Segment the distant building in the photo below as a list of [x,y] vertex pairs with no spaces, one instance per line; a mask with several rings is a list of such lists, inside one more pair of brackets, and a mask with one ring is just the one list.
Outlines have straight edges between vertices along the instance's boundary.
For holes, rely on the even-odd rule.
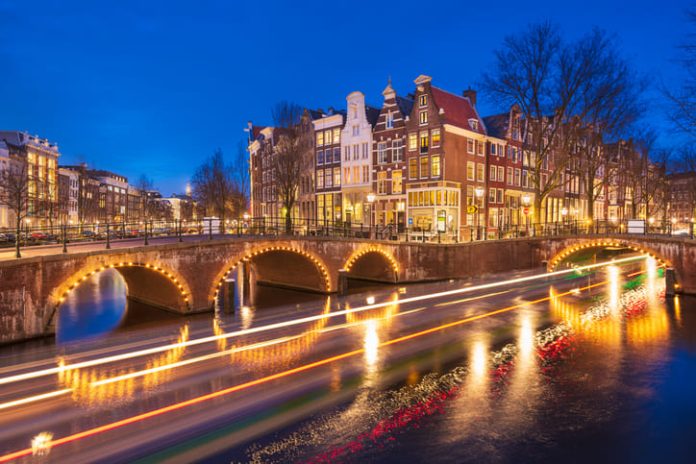
[[[3,172],[7,171],[10,167],[10,162],[9,151],[5,142],[0,140],[0,178]],[[0,204],[0,228],[15,227],[11,220],[10,210],[5,204]]]
[[682,226],[686,226],[692,224],[696,218],[696,172],[684,172],[672,174],[668,178],[670,197],[670,215],[676,224]]
[[79,191],[80,177],[78,172],[60,167],[58,173],[58,188],[59,210],[59,217],[60,223],[68,225],[79,223],[79,214],[78,210],[79,200]]
[[28,180],[28,209],[26,219],[27,223],[33,226],[52,226],[58,218],[58,198],[57,165],[60,154],[57,145],[48,141],[21,131],[0,131],[0,141],[4,141],[9,153],[9,157],[13,158],[22,163],[26,163]]
[[174,194],[169,197],[164,197],[158,198],[154,201],[167,203],[172,215],[172,219],[177,220],[188,221],[197,220],[195,202],[191,196],[178,194]]

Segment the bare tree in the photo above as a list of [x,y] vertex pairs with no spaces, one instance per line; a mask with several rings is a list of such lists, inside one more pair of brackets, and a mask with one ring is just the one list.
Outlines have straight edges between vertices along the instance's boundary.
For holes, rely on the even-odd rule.
[[28,213],[29,199],[29,182],[27,164],[21,161],[11,162],[9,166],[0,172],[0,203],[6,206],[13,213],[15,220],[15,243],[16,257],[21,259],[20,246],[22,220],[27,217]]
[[150,220],[153,213],[153,200],[150,196],[150,192],[154,190],[154,183],[146,174],[142,174],[136,183],[136,187],[139,191],[141,196],[141,218],[146,221]]
[[563,186],[566,180],[564,175],[570,161],[570,151],[577,142],[577,127],[588,123],[592,115],[605,115],[608,111],[602,99],[612,92],[617,92],[620,85],[610,80],[621,74],[616,68],[615,54],[610,41],[603,32],[596,30],[573,43],[564,43],[555,27],[547,22],[531,26],[520,35],[506,37],[501,48],[497,51],[493,71],[483,75],[483,88],[498,104],[517,107],[521,113],[521,125],[519,129],[526,157],[529,161],[531,186],[534,192],[534,221],[539,222],[543,201],[555,190]]
[[235,195],[236,189],[233,177],[232,167],[225,165],[222,151],[219,148],[215,153],[202,164],[195,172],[192,178],[193,193],[196,200],[205,208],[206,214],[217,216],[221,221],[223,228]]
[[232,211],[234,215],[239,216],[246,210],[248,205],[250,181],[249,160],[245,143],[240,141],[238,145],[237,150],[230,167],[232,172],[233,187],[234,193],[232,201]]
[[292,232],[292,212],[298,197],[300,184],[303,172],[308,169],[312,161],[311,150],[313,142],[309,128],[310,123],[303,117],[304,111],[300,106],[287,102],[280,102],[273,110],[273,117],[277,133],[277,140],[274,153],[271,158],[271,165],[274,182],[285,219],[285,229],[288,234]]
[[[676,161],[676,167],[679,172],[696,176],[696,150],[691,147],[682,147],[679,151]],[[696,210],[696,182],[692,177],[689,181],[685,182],[685,187],[682,192],[685,196],[680,200],[687,202],[691,216]]]
[[692,26],[692,30],[688,35],[687,42],[680,46],[683,56],[680,60],[685,74],[684,80],[679,88],[675,90],[664,89],[664,92],[671,104],[671,109],[669,115],[680,131],[688,135],[692,140],[696,133],[696,33],[693,29],[696,24],[696,11],[691,11],[687,12],[689,21]]
[[617,171],[620,165],[619,159],[612,163],[605,149],[605,142],[612,139],[617,140],[626,134],[642,115],[644,106],[642,96],[646,83],[631,70],[628,64],[611,45],[611,40],[602,31],[594,30],[581,47],[581,56],[589,55],[588,61],[593,63],[593,71],[587,75],[578,95],[575,111],[579,116],[570,120],[569,127],[571,158],[576,161],[575,166],[587,203],[588,217],[594,220],[594,203],[609,188],[617,188]]

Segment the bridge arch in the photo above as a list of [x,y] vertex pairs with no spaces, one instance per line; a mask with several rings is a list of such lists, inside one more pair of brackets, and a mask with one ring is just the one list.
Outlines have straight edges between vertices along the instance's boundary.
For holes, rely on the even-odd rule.
[[[334,291],[330,274],[327,266],[324,261],[315,254],[294,246],[279,244],[272,244],[251,249],[234,259],[231,266],[227,266],[216,277],[209,295],[213,305],[225,281],[238,267],[243,262],[255,263],[261,281],[271,282],[278,285],[315,291],[323,293],[330,293]],[[271,264],[264,258],[279,254],[284,256],[286,260],[292,260],[290,266],[294,266],[297,272],[293,273],[289,270],[280,268],[278,260]],[[303,273],[309,270],[314,270],[315,276],[308,276]],[[287,278],[291,273],[296,280],[283,280]],[[284,276],[278,274],[283,272]]]
[[377,245],[367,245],[361,247],[350,255],[342,268],[347,272],[349,277],[378,281],[397,282],[400,268],[398,262],[392,253]]
[[126,261],[90,264],[66,279],[51,292],[49,299],[54,309],[47,324],[51,324],[57,310],[66,299],[70,293],[89,278],[108,269],[114,269],[122,276],[126,284],[128,298],[139,301],[152,306],[181,313],[187,312],[190,308],[190,299],[191,291],[187,283],[176,271],[169,269],[158,263]]
[[672,263],[657,252],[639,243],[624,239],[605,238],[599,239],[590,239],[574,241],[571,244],[564,247],[548,260],[547,269],[550,272],[556,270],[558,266],[565,259],[585,249],[615,247],[623,247],[653,258],[657,261],[658,266],[668,267],[672,267]]

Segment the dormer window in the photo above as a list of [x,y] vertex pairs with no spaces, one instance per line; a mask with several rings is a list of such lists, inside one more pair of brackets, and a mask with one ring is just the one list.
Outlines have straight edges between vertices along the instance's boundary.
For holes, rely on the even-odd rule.
[[472,130],[477,131],[478,129],[478,120],[474,118],[472,118],[468,120],[470,127]]
[[426,94],[424,94],[419,96],[419,105],[420,107],[424,107],[427,106],[428,102],[428,95]]

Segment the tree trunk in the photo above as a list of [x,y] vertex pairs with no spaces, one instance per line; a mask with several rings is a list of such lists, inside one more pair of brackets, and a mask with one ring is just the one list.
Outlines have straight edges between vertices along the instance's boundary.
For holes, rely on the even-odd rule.
[[595,200],[593,196],[594,195],[588,195],[587,200],[587,217],[591,222],[591,224],[594,220],[594,204]]
[[290,209],[289,207],[286,207],[285,220],[285,228],[286,234],[291,235],[292,233],[292,220],[291,216]]
[[16,253],[16,258],[21,258],[20,248],[21,232],[21,218],[18,213],[16,223],[15,247]]

